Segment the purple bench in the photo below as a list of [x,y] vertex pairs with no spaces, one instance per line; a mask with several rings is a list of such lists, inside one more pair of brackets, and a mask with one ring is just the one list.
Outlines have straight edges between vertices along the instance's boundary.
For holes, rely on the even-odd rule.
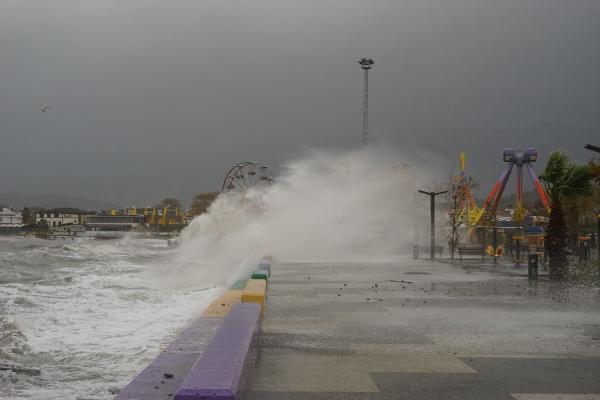
[[206,349],[218,328],[223,322],[222,318],[199,317],[187,328],[162,352],[119,393],[115,400],[155,400],[171,398],[183,381],[187,374]]
[[255,303],[238,303],[232,310],[218,329],[212,341],[190,371],[175,396],[175,400],[227,400],[240,399],[244,395],[249,377],[249,373],[253,370],[257,355],[257,343],[260,326],[260,306]]
[[270,276],[271,274],[271,262],[269,259],[265,258],[263,258],[258,264],[257,269],[259,270],[266,271],[267,275]]

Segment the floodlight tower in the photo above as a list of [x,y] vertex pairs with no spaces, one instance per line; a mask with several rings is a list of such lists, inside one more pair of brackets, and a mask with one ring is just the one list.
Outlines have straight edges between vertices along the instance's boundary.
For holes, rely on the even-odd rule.
[[374,63],[373,59],[369,58],[363,58],[358,61],[361,66],[361,68],[364,72],[363,95],[363,145],[366,147],[368,144],[368,72],[372,67]]

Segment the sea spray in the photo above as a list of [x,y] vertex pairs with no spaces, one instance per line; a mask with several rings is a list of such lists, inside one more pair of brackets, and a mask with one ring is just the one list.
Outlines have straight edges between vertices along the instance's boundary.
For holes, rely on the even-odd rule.
[[420,221],[426,220],[423,213],[426,208],[421,206],[416,195],[416,182],[425,176],[392,152],[379,149],[341,153],[312,151],[306,157],[289,163],[274,183],[254,187],[242,194],[225,193],[219,196],[206,213],[195,218],[182,233],[178,250],[174,254],[172,274],[165,284],[193,285],[209,281],[230,283],[248,274],[262,255],[269,254],[281,259],[299,261],[320,260],[372,260],[383,254],[396,254],[407,250],[414,240],[415,225]]

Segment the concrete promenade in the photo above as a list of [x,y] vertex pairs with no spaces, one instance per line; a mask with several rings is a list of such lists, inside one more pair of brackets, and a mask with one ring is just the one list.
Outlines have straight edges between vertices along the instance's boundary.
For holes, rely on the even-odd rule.
[[600,399],[600,290],[581,287],[556,288],[545,280],[529,286],[526,278],[445,264],[403,259],[379,264],[357,263],[274,264],[268,290],[268,300],[263,322],[258,365],[249,396],[251,400],[288,399],[345,399],[356,400],[397,399],[464,399],[581,400]]

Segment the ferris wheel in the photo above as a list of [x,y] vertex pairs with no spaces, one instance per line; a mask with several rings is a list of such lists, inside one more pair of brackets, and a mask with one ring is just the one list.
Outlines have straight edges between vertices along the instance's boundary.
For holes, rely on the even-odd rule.
[[243,193],[254,187],[265,185],[269,185],[274,180],[274,176],[267,166],[257,162],[247,161],[238,164],[231,168],[224,179],[222,187],[222,192],[236,192]]

